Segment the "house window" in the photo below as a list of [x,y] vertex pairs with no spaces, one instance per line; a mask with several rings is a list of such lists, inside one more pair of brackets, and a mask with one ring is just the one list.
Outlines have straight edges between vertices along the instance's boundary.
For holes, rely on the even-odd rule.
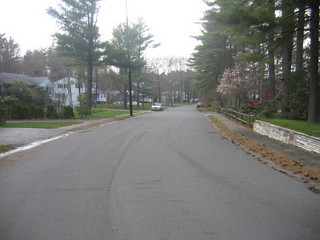
[[66,94],[64,93],[56,93],[55,95],[55,99],[65,99],[66,98]]

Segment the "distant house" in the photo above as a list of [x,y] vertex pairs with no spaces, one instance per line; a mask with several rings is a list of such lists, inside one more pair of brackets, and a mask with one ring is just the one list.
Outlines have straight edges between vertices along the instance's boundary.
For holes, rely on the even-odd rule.
[[[29,86],[34,87],[38,86],[42,87],[47,91],[50,98],[54,101],[58,103],[63,106],[80,106],[78,95],[86,92],[85,84],[81,83],[79,87],[78,80],[72,77],[67,77],[54,82],[53,82],[47,77],[29,77],[25,75],[9,73],[0,72],[0,96],[6,96],[6,89],[12,84],[16,82],[20,82],[24,83]],[[106,93],[98,91],[96,101],[102,103],[106,103],[107,99]],[[94,83],[92,91],[94,93],[96,92],[95,88],[96,86]]]
[[[59,103],[63,106],[79,106],[80,104],[79,100],[78,98],[80,94],[82,94],[86,93],[86,85],[83,83],[79,84],[77,80],[78,79],[76,79],[72,77],[68,77],[61,79],[54,82],[54,94],[53,99],[54,101]],[[99,102],[106,102],[106,94],[99,92],[96,100]],[[96,86],[94,83],[92,90],[94,96]]]
[[77,79],[71,77],[68,77],[61,79],[54,82],[54,95],[53,99],[55,102],[59,102],[61,105],[66,106],[79,106],[80,104],[78,100],[78,96],[81,94],[85,93],[85,84],[80,84],[79,86]]
[[17,74],[10,73],[0,72],[0,95],[6,95],[6,88],[10,87],[10,85],[16,82],[20,82],[24,83],[29,86],[34,87],[39,86],[44,88],[48,93],[50,97],[53,97],[54,91],[54,86],[51,80],[47,77],[29,77],[25,75]]
[[107,94],[105,92],[101,91],[98,90],[96,98],[97,103],[107,103]]

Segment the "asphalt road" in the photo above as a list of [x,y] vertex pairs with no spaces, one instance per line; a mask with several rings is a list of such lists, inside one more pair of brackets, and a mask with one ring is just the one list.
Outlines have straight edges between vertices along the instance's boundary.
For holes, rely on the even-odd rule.
[[231,239],[241,240],[280,239],[320,239],[320,196],[311,192],[301,183],[296,180],[271,169],[262,163],[249,156],[222,136],[201,113],[190,107],[170,108],[162,112],[155,112],[132,119],[107,124],[101,127],[72,134],[67,137],[44,144],[30,151],[9,156],[17,163],[0,173],[0,240],[104,240],[198,240]]

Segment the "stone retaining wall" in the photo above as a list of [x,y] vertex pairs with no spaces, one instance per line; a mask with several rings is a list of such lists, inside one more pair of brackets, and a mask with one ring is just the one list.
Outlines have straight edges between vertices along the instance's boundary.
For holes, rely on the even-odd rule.
[[253,130],[256,132],[274,139],[279,140],[285,143],[291,144],[298,147],[302,148],[308,151],[319,153],[320,153],[320,138],[311,136],[309,135],[298,132],[285,128],[281,127],[268,123],[256,120],[253,125]]

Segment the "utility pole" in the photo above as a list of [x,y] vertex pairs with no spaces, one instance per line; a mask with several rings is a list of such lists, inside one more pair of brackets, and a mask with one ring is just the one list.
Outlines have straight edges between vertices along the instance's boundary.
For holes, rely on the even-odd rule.
[[127,41],[127,45],[128,63],[129,63],[128,70],[129,89],[129,100],[130,116],[133,116],[132,96],[132,85],[131,68],[131,58],[130,51],[129,34],[129,29],[128,12],[128,7],[127,0],[125,0],[126,10],[126,29]]

